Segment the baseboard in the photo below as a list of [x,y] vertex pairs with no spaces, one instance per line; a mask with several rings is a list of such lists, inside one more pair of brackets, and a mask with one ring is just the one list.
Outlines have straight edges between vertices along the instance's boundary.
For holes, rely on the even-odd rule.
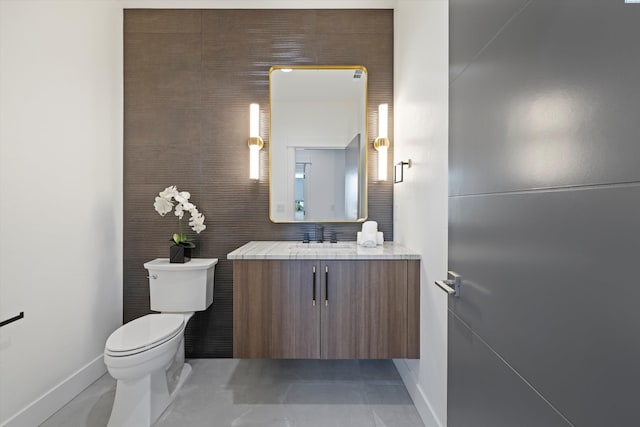
[[52,388],[13,416],[1,424],[0,427],[13,427],[38,426],[70,401],[88,386],[94,382],[106,372],[102,354],[90,362]]
[[426,427],[444,427],[434,411],[422,389],[413,375],[404,359],[394,359],[394,363],[404,383],[407,390],[412,399],[417,410],[425,426]]

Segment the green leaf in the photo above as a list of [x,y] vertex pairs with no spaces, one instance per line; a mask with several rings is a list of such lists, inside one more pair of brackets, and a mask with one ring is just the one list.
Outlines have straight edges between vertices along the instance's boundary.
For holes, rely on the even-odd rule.
[[194,243],[190,241],[184,241],[179,244],[187,248],[194,248],[196,247],[195,243]]
[[181,242],[181,236],[179,234],[175,233],[174,235],[173,233],[173,237],[172,239],[176,244],[180,244]]

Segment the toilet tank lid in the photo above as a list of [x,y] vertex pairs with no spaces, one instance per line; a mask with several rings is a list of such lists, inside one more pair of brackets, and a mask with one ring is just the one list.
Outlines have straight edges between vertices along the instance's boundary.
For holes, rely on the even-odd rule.
[[105,347],[106,350],[114,352],[123,352],[137,350],[151,346],[172,337],[182,329],[184,324],[184,314],[163,313],[161,314],[151,314],[143,316],[123,325],[111,334],[107,340]]
[[212,267],[218,263],[218,258],[191,258],[191,260],[185,263],[170,263],[168,258],[158,258],[143,264],[145,269],[166,270],[205,270]]

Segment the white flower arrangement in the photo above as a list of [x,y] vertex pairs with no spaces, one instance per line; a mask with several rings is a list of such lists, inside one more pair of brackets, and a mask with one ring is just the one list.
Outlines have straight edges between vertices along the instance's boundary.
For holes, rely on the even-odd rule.
[[[178,245],[194,248],[195,244],[188,240],[187,236],[182,231],[182,219],[185,212],[189,212],[190,216],[188,224],[198,234],[207,228],[204,223],[205,218],[203,214],[199,212],[195,205],[189,201],[190,193],[185,191],[179,192],[175,185],[166,188],[155,198],[154,209],[163,217],[175,207],[175,214],[178,218],[179,229],[179,233],[173,234],[172,240]],[[173,200],[177,203],[174,205]]]

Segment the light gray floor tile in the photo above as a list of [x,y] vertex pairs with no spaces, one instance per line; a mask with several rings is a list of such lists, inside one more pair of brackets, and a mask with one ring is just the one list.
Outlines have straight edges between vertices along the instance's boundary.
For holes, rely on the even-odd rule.
[[107,425],[115,395],[115,386],[116,382],[108,375],[104,375],[82,392],[42,424],[41,427],[103,427]]
[[296,374],[302,382],[322,383],[341,382],[358,382],[362,380],[359,364],[357,360],[299,360],[294,366]]
[[413,405],[413,402],[404,385],[402,384],[395,385],[395,384],[390,385],[384,384],[367,384],[369,383],[363,385],[366,402],[371,405]]
[[156,423],[155,427],[188,427],[192,426],[205,427],[237,427],[260,426],[268,427],[291,426],[291,421],[289,415],[283,405],[227,405],[213,404],[208,406],[200,408],[196,411],[192,410],[184,411],[184,408],[175,408],[171,407],[161,416],[160,420]]
[[299,380],[297,372],[292,366],[291,361],[285,360],[253,359],[251,360],[239,360],[234,371],[229,379],[228,384],[235,385],[260,384],[271,384],[281,382],[293,382]]
[[414,405],[371,405],[371,407],[376,427],[408,427],[423,426],[421,419]]
[[353,405],[349,404],[333,405],[315,405],[290,405],[290,412],[293,426],[298,427],[375,427],[375,423],[372,412],[367,405]]
[[388,360],[359,360],[358,363],[360,372],[363,382],[367,383],[386,384],[403,384],[400,376],[395,367],[395,365]]
[[292,420],[286,409],[283,405],[250,405],[249,410],[245,411],[242,415],[234,419],[229,426],[238,427],[251,427],[255,426],[266,427],[288,427],[292,425]]
[[254,405],[259,404],[280,404],[284,402],[292,385],[291,383],[283,382],[281,383],[248,385],[235,391],[233,395],[233,404],[250,404]]
[[329,405],[362,405],[366,403],[361,384],[355,383],[336,383],[330,384],[315,384],[311,383],[305,384],[293,384],[286,398],[285,403],[292,404],[306,404]]
[[[193,368],[192,373],[172,403],[158,421],[155,427],[317,427],[424,427],[398,374],[392,361],[320,360],[263,360],[197,359],[189,361]],[[115,382],[107,373],[46,421],[40,427],[106,427],[115,394]]]

